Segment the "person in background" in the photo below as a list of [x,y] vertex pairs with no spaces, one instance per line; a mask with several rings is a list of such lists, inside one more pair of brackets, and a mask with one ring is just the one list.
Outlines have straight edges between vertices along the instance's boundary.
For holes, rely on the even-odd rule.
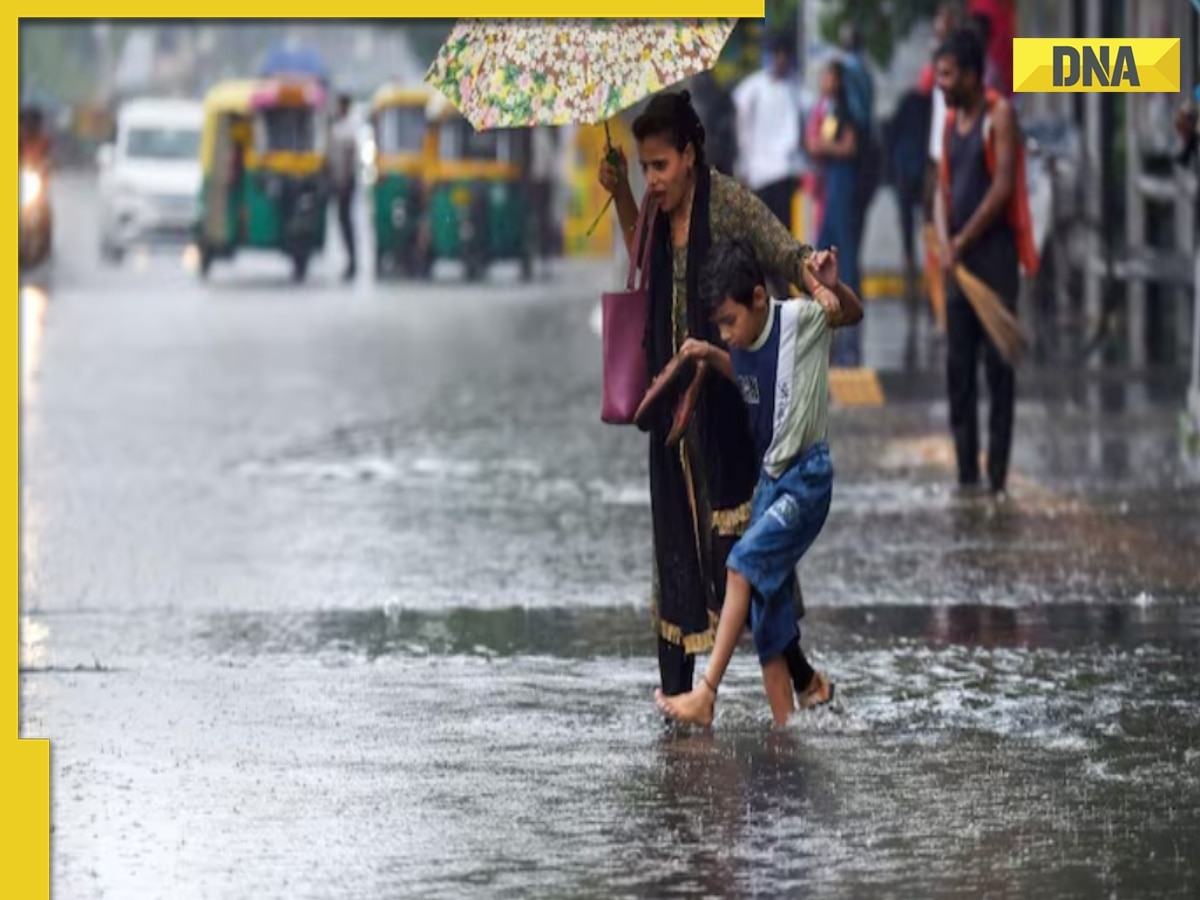
[[[820,167],[824,207],[816,244],[820,247],[832,247],[838,250],[842,280],[857,296],[860,292],[859,253],[858,191],[860,131],[855,120],[848,112],[845,66],[839,59],[827,62],[820,79],[824,113],[805,146],[809,154]],[[857,324],[838,331],[832,340],[834,365],[857,368],[861,363],[861,333]]]
[[793,230],[792,201],[796,186],[797,156],[801,144],[800,99],[795,71],[791,39],[778,34],[771,41],[770,66],[742,80],[733,93],[736,115],[739,170],[742,178],[789,231]]
[[941,261],[949,288],[946,309],[948,334],[947,375],[951,425],[956,449],[959,489],[968,495],[978,491],[980,478],[978,445],[977,370],[981,355],[988,382],[990,407],[987,470],[991,491],[997,498],[1005,495],[1015,407],[1015,372],[1002,356],[952,274],[958,263],[997,294],[1014,313],[1019,289],[1020,237],[1011,214],[1011,205],[1024,199],[1019,191],[1019,131],[1015,111],[1002,95],[983,86],[984,47],[975,29],[963,28],[950,36],[937,54],[938,81],[952,114],[948,116],[935,218],[941,246]]
[[[841,32],[841,54],[847,114],[853,121],[857,132],[857,164],[855,218],[856,246],[861,251],[867,213],[879,182],[882,157],[877,143],[875,129],[875,96],[873,78],[863,51],[861,33],[854,25],[846,25]],[[859,264],[857,260],[853,264],[855,271]]]
[[923,90],[919,84],[903,94],[894,114],[887,123],[883,145],[887,149],[891,181],[896,197],[900,221],[904,262],[906,302],[908,316],[910,358],[915,353],[916,327],[919,302],[918,272],[916,244],[918,221],[922,214],[923,192],[925,187],[931,90]]
[[339,225],[347,256],[347,263],[342,276],[345,281],[353,280],[357,271],[357,262],[353,215],[353,203],[357,187],[358,150],[354,124],[349,114],[351,98],[344,94],[339,97],[331,134],[330,165],[331,186],[334,194]]
[[844,83],[848,116],[852,117],[860,130],[865,133],[874,121],[874,89],[873,80],[862,47],[861,33],[854,25],[845,25],[841,30],[840,36],[841,58],[844,70]]
[[[810,165],[802,180],[803,186],[810,199],[812,218],[811,228],[813,233],[819,233],[823,222],[825,201],[825,186],[824,175],[819,160],[810,158]],[[821,127],[830,111],[831,100],[819,92],[809,112],[804,125],[804,146],[807,153],[811,153],[810,148],[820,139]]]

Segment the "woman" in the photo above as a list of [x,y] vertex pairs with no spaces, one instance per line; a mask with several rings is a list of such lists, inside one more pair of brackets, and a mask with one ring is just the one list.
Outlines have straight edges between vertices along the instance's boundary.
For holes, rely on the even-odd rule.
[[[758,474],[748,421],[738,389],[723,378],[707,378],[683,441],[670,450],[663,444],[669,421],[651,424],[649,465],[654,547],[653,605],[657,627],[662,691],[669,696],[689,691],[693,683],[695,655],[711,649],[725,586],[725,563],[728,552],[749,521],[750,501]],[[813,282],[803,263],[813,248],[799,244],[753,192],[705,164],[705,131],[686,91],[662,93],[653,98],[633,124],[639,160],[658,210],[651,226],[650,311],[645,344],[651,378],[661,371],[689,335],[720,344],[699,291],[698,274],[713,242],[738,237],[750,241],[766,274],[812,291]],[[639,207],[630,187],[624,153],[617,147],[618,164],[600,163],[600,182],[613,196],[627,248],[631,254],[642,249],[632,247]],[[796,643],[786,655],[796,691],[802,696],[819,681]],[[798,582],[795,591],[802,616]]]
[[[841,280],[860,295],[858,231],[856,226],[858,134],[848,113],[843,64],[835,59],[826,65],[821,77],[821,93],[824,100],[824,115],[815,131],[806,136],[806,150],[819,163],[823,185],[824,207],[817,242],[818,246],[836,246],[839,251]],[[835,365],[856,367],[861,364],[860,325],[838,331],[834,339],[833,360]]]

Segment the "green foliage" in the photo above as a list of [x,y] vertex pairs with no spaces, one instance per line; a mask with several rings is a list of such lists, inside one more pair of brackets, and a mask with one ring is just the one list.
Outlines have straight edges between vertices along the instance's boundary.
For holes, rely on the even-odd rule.
[[917,22],[933,17],[942,0],[833,0],[820,18],[821,38],[835,44],[842,25],[851,24],[859,29],[866,54],[882,67],[888,65],[896,45]]

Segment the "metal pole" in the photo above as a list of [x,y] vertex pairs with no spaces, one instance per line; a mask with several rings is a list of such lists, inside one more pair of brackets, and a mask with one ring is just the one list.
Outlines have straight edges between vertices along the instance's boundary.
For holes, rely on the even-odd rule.
[[1198,242],[1196,251],[1194,277],[1193,316],[1191,374],[1189,393],[1189,407],[1195,428],[1200,431],[1200,242]]

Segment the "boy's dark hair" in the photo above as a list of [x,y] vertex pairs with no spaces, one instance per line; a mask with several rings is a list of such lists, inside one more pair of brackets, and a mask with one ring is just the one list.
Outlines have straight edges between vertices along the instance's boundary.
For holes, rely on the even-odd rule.
[[654,96],[634,122],[632,128],[635,139],[640,142],[650,137],[659,137],[669,142],[681,154],[690,143],[694,149],[697,165],[704,165],[705,129],[691,101],[690,93],[686,90],[662,92]]
[[950,35],[937,50],[936,58],[952,57],[962,72],[972,71],[982,80],[984,69],[984,49],[978,33],[973,28],[959,28]]
[[765,285],[764,278],[752,247],[743,240],[716,242],[711,248],[708,259],[701,272],[701,292],[710,309],[715,310],[728,298],[745,306],[752,305],[755,288]]

